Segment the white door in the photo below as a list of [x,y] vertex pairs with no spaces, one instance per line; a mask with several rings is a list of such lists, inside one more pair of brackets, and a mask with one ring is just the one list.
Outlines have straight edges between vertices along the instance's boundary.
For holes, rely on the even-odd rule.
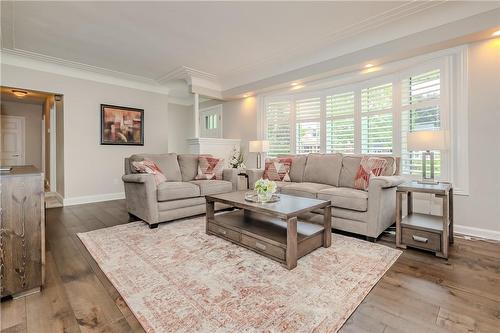
[[0,129],[1,151],[1,158],[0,165],[7,166],[24,165],[25,163],[24,147],[25,137],[25,117],[7,116],[2,115],[0,119],[1,125]]
[[222,105],[218,105],[204,109],[200,109],[200,137],[205,138],[222,138]]

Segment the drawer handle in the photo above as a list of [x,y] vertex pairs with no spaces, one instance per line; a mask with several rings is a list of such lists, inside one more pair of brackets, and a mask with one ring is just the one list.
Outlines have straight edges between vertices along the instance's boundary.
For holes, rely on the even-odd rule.
[[419,242],[423,243],[427,243],[428,241],[428,239],[427,238],[414,235],[412,235],[413,240]]
[[262,250],[266,250],[266,245],[262,244],[263,243],[256,242],[255,245],[256,247]]
[[220,231],[218,232],[224,235],[226,235],[226,231],[221,229],[217,230]]

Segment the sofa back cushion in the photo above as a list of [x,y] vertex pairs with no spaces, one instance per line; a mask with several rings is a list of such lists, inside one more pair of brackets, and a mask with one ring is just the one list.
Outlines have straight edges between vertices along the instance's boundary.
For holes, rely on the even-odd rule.
[[399,158],[397,157],[386,155],[379,155],[371,154],[373,155],[363,154],[355,154],[351,155],[344,155],[342,161],[342,168],[340,174],[339,186],[344,187],[355,188],[355,181],[356,175],[359,169],[363,156],[370,156],[382,158],[386,160],[387,162],[386,166],[381,175],[384,176],[391,176],[399,174]]
[[[195,179],[198,174],[198,169],[199,159],[200,155],[196,154],[178,154],[178,161],[180,169],[182,176],[182,181],[191,181]],[[210,157],[213,155],[206,154],[201,155]]]
[[281,155],[278,157],[283,158],[291,158],[291,164],[289,173],[290,179],[293,182],[303,182],[304,172],[308,155]]
[[333,154],[309,154],[306,162],[303,179],[304,182],[309,182],[325,184],[335,186],[339,186],[339,182],[340,172],[342,164],[342,154],[338,153]]
[[[148,159],[156,163],[169,182],[172,181],[181,181],[182,177],[179,165],[177,161],[177,154],[173,153],[168,153],[166,154],[136,154],[129,157],[129,163],[137,161],[143,161],[144,159]],[[134,167],[130,168],[132,173],[136,172]]]

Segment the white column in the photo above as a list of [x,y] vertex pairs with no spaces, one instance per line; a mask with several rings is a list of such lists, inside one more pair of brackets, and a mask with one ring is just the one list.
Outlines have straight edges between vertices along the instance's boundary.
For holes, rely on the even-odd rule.
[[200,124],[199,115],[199,97],[198,93],[194,93],[194,102],[193,107],[194,113],[195,131],[195,138],[199,138],[199,128]]

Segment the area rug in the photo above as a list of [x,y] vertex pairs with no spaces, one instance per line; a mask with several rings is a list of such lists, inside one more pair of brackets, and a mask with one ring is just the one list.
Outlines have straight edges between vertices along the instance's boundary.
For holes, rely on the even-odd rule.
[[204,217],[162,224],[156,229],[150,229],[141,221],[79,234],[83,243],[147,332],[336,332],[402,252],[385,246],[333,233],[332,247],[319,249],[300,259],[296,268],[290,271],[274,261],[214,236],[205,235]]

